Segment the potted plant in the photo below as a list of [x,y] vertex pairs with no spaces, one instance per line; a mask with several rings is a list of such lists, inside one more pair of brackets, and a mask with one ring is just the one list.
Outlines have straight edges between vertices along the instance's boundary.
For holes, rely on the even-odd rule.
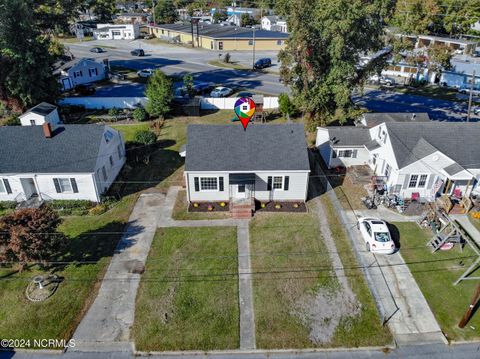
[[299,208],[299,204],[298,203],[294,203],[293,206],[295,208]]
[[213,205],[208,205],[207,210],[209,211],[213,211],[214,208]]
[[266,203],[262,202],[261,202],[260,206],[262,207],[260,208],[265,208],[266,207]]
[[198,208],[199,206],[199,204],[197,203],[193,203],[193,207]]
[[221,207],[225,207],[226,205],[226,203],[225,202],[221,202],[220,205]]
[[281,204],[277,203],[276,205],[275,203],[275,209],[281,209],[282,208]]

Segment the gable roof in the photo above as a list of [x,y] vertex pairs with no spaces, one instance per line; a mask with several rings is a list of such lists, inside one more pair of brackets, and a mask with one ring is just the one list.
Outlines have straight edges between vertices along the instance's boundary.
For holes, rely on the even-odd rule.
[[337,147],[343,147],[362,146],[370,142],[371,140],[368,128],[361,127],[347,126],[334,126],[330,127],[327,127],[330,139],[332,146]]
[[53,138],[45,138],[42,126],[0,126],[0,132],[0,173],[90,173],[94,172],[106,125],[86,124],[84,125],[62,125],[53,129]]
[[373,127],[382,123],[391,122],[426,122],[430,121],[428,113],[365,113],[362,115],[365,120],[367,127]]
[[250,124],[245,132],[240,124],[230,125],[189,125],[187,132],[187,145],[185,171],[289,171],[310,171],[304,128],[301,124]]
[[29,113],[34,113],[42,116],[46,116],[52,112],[57,109],[57,106],[50,104],[46,102],[42,102],[26,111],[25,113],[20,116],[21,117]]
[[473,168],[480,168],[480,159],[478,154],[480,153],[480,125],[476,123],[435,122],[407,123],[392,122],[386,124],[392,146],[399,168],[402,168],[421,159],[437,151],[438,150],[466,169]]

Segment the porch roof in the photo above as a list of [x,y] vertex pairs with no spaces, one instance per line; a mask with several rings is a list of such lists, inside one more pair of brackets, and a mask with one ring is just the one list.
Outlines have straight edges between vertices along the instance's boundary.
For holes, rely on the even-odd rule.
[[229,174],[229,183],[232,184],[248,184],[255,183],[255,173],[235,173],[233,174]]

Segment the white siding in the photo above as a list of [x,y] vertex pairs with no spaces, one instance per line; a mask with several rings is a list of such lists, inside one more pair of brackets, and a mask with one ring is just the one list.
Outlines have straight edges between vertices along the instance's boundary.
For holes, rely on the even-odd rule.
[[[11,195],[0,191],[0,201],[7,201],[20,200],[24,199],[24,189],[21,182],[21,178],[33,178],[37,191],[42,198],[46,200],[54,199],[71,200],[88,200],[96,202],[99,201],[95,188],[92,174],[88,173],[76,174],[68,173],[60,173],[58,174],[26,174],[0,175],[0,180],[7,179],[12,190]],[[78,189],[78,193],[74,193],[72,191],[61,193],[57,193],[55,187],[53,179],[56,178],[74,178],[77,184]]]
[[[88,60],[84,59],[72,67],[67,71],[67,75],[70,79],[70,81],[73,87],[82,84],[90,83],[98,81],[105,79],[105,69],[104,65],[95,61]],[[81,72],[81,76],[79,76],[79,72]],[[77,75],[74,74],[77,73]]]
[[43,125],[43,123],[48,122],[53,125],[56,125],[60,123],[60,120],[59,115],[57,109],[56,109],[46,116],[44,116],[31,112],[26,113],[20,116],[19,118],[22,126],[30,126],[32,125],[31,120],[35,120],[35,125]]
[[[329,168],[333,168],[339,166],[348,167],[356,165],[363,165],[368,164],[369,157],[369,153],[367,149],[363,147],[355,147],[335,148],[334,150],[337,154],[337,158],[333,158],[332,152],[330,150],[330,157],[331,155],[330,161]],[[355,158],[351,157],[338,157],[339,152],[347,150],[352,151],[352,155],[356,150],[355,154]]]
[[[253,195],[256,199],[262,200],[295,201],[306,201],[309,176],[309,172],[256,172],[255,179],[255,185]],[[229,180],[229,172],[185,172],[185,180],[187,185],[188,197],[190,201],[228,201],[232,195]],[[195,192],[194,177],[224,177],[224,191],[203,191]],[[287,191],[283,190],[273,189],[269,192],[267,189],[268,176],[289,176],[289,188]]]

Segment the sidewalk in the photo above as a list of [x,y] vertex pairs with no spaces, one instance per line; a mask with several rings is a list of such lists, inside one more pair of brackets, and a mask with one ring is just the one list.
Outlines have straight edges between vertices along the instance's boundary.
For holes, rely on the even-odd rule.
[[159,212],[164,200],[164,195],[156,193],[152,194],[141,194],[130,216],[128,226],[116,249],[113,257],[102,282],[98,295],[72,336],[77,345],[70,351],[88,351],[107,352],[132,351],[133,347],[130,341],[130,328],[133,324],[135,312],[135,300],[143,269],[157,226]]

